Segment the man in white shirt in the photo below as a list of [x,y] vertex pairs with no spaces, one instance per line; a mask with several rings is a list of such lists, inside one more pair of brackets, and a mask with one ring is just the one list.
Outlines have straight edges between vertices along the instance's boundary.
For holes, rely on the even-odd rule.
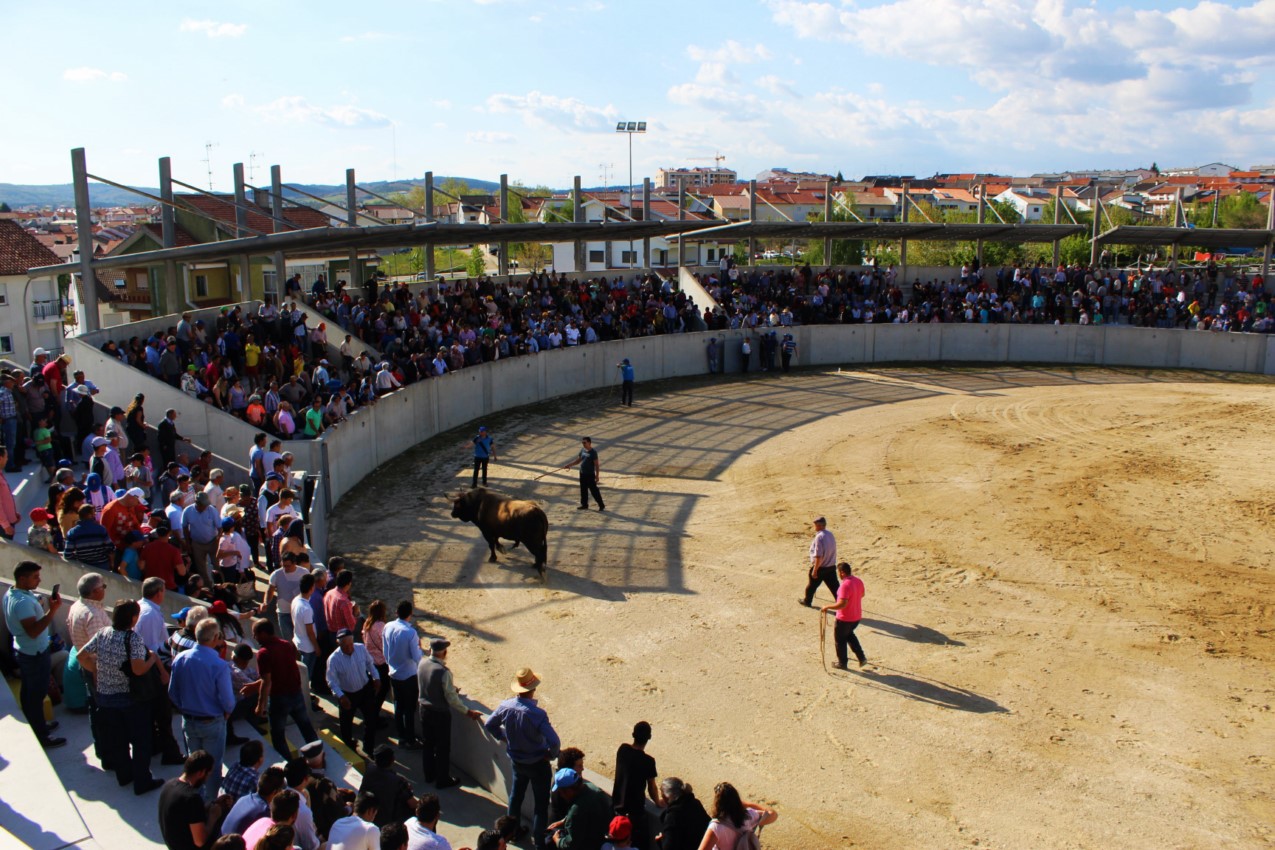
[[438,796],[434,794],[425,794],[419,800],[416,811],[416,817],[407,820],[404,825],[408,834],[408,850],[451,850],[451,846],[447,839],[440,835],[436,831],[441,811],[441,806]]
[[374,794],[367,792],[361,792],[356,799],[353,814],[335,821],[329,830],[328,839],[328,850],[380,850],[380,830],[371,822],[375,819],[378,809],[378,802]]
[[218,468],[210,471],[208,484],[204,487],[203,491],[209,495],[210,505],[220,514],[221,510],[224,505],[225,501],[223,485],[224,481],[224,471]]
[[314,613],[310,601],[315,585],[315,579],[312,574],[307,573],[301,577],[298,595],[291,601],[290,610],[294,632],[292,640],[297,649],[306,668],[310,683],[312,688],[318,656],[318,646],[314,620]]
[[134,629],[148,649],[156,653],[167,644],[168,637],[163,611],[161,607],[166,590],[164,579],[156,575],[144,580],[142,584],[142,598],[139,602],[140,614]]

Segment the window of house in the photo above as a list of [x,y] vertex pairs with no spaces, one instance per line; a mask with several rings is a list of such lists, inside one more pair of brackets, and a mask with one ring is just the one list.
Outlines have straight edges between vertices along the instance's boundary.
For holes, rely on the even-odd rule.
[[125,289],[127,286],[127,280],[123,277],[118,277],[113,279],[113,283],[115,288],[119,290]]
[[203,298],[208,296],[208,281],[206,275],[198,274],[195,277],[195,296]]
[[665,249],[659,249],[654,252],[657,265],[665,266],[668,265],[668,260],[669,252]]
[[629,265],[636,263],[636,251],[625,250],[621,252],[621,260],[622,264]]
[[0,306],[8,306],[8,301],[7,292],[3,286],[0,286]]
[[13,339],[11,335],[0,335],[0,354],[13,354]]
[[605,250],[590,250],[589,252],[588,259],[590,263],[605,263]]
[[150,289],[149,281],[149,272],[138,272],[135,276],[135,284],[137,290],[146,291]]
[[265,294],[278,295],[277,284],[277,273],[273,270],[263,270],[263,286]]

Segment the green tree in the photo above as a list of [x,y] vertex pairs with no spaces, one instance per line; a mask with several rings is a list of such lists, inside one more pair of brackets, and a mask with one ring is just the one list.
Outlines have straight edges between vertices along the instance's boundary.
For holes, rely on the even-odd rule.
[[[824,253],[825,245],[822,239],[807,240],[803,258],[813,266],[857,266],[863,264],[864,252],[864,242],[860,240],[833,239],[831,245],[831,259],[825,259]],[[856,220],[842,208],[833,208],[831,222],[852,222]],[[823,212],[810,214],[810,221],[821,222],[825,220]]]
[[484,254],[479,245],[474,245],[470,252],[468,261],[466,265],[466,271],[469,276],[476,278],[486,273],[486,262]]
[[1223,199],[1220,203],[1218,221],[1220,226],[1224,228],[1259,229],[1266,227],[1267,211],[1252,192],[1241,191]]
[[12,211],[9,205],[5,202],[0,202],[0,213],[8,213]]

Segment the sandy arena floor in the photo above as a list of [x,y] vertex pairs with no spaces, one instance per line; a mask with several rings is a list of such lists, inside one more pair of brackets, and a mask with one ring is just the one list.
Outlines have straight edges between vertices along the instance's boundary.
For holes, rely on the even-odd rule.
[[[513,669],[530,664],[544,680],[541,697],[565,743],[584,748],[589,766],[609,775],[615,750],[638,718],[651,721],[659,771],[689,780],[705,802],[722,779],[781,811],[763,839],[770,848],[1268,847],[1275,844],[1275,567],[1275,498],[1270,485],[1275,384],[1251,376],[1053,368],[931,369],[918,367],[638,385],[638,406],[625,410],[604,391],[492,418],[499,459],[491,469],[493,489],[542,502],[550,519],[550,585],[540,585],[523,548],[490,565],[476,527],[452,520],[446,494],[468,485],[466,431],[444,435],[389,464],[343,500],[333,519],[332,548],[360,567],[356,597],[401,599],[412,587],[424,629],[453,639],[452,664],[463,690],[492,707],[505,697]],[[820,663],[817,612],[798,607],[812,517],[822,514],[867,587],[861,638],[872,666],[864,672],[826,673]],[[530,479],[573,458],[583,433],[599,448],[608,513],[578,512],[574,471]]]

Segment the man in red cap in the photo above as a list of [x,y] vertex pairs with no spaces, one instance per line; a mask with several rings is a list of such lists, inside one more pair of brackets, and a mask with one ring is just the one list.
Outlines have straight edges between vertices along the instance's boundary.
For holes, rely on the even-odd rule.
[[602,850],[626,850],[633,846],[631,838],[632,834],[632,824],[629,818],[623,815],[618,815],[612,819],[606,837],[607,841],[602,846]]

